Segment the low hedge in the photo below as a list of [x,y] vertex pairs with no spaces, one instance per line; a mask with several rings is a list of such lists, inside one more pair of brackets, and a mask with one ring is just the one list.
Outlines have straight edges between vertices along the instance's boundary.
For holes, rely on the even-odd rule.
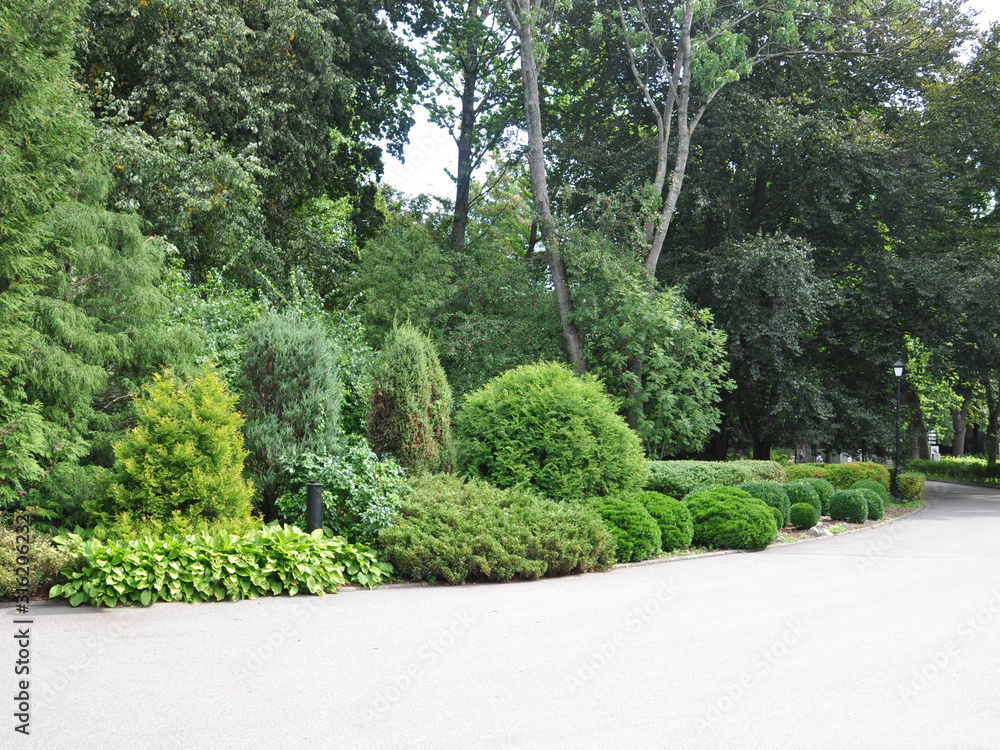
[[449,475],[427,475],[411,479],[412,491],[402,503],[395,525],[381,532],[378,544],[385,557],[402,577],[414,580],[444,580],[455,585],[470,580],[503,581],[579,573],[607,567],[614,562],[615,539],[594,508],[579,502],[558,502],[544,498],[529,489],[499,489],[479,480],[464,481]]
[[722,488],[689,495],[685,502],[694,522],[694,544],[721,549],[761,549],[776,540],[778,531],[776,517],[765,503],[736,488]]
[[75,533],[53,540],[80,557],[79,569],[63,569],[67,582],[53,586],[49,593],[52,599],[66,598],[73,607],[85,602],[99,607],[130,603],[145,606],[160,600],[197,603],[212,600],[255,598],[285,592],[294,596],[301,588],[315,595],[333,591],[350,580],[369,587],[383,581],[391,572],[391,566],[379,562],[374,554],[363,545],[351,546],[341,537],[325,536],[321,530],[308,534],[295,527],[271,525],[238,537],[223,531],[157,539],[149,538],[127,541],[82,540]]
[[615,539],[615,553],[618,560],[624,562],[641,561],[657,556],[662,550],[662,535],[658,523],[635,494],[620,496],[610,496],[603,498],[595,498],[593,503]]
[[691,493],[701,485],[712,485],[734,487],[744,483],[760,481],[784,482],[786,478],[784,467],[771,461],[739,460],[728,462],[694,461],[651,461],[644,486],[648,490],[655,491],[676,498],[682,498]]
[[678,500],[659,493],[647,491],[639,494],[639,498],[649,513],[657,523],[661,532],[661,546],[663,551],[667,552],[689,548],[693,538],[693,523],[689,512],[685,504]]
[[864,479],[871,480],[882,484],[887,490],[890,486],[890,474],[888,468],[873,462],[850,462],[833,464],[796,464],[789,466],[786,472],[788,479],[821,478],[831,483],[835,489],[850,489],[855,482]]
[[739,488],[770,506],[778,509],[781,514],[780,527],[790,524],[790,503],[788,495],[783,486],[772,482],[755,482],[740,484]]
[[[792,481],[783,486],[789,500],[790,506],[799,503],[807,503],[814,506],[818,515],[822,515],[822,503],[820,495],[815,486],[811,483],[801,479]],[[832,486],[829,493],[832,494]]]
[[818,511],[814,504],[807,502],[794,503],[791,507],[791,523],[798,529],[802,530],[814,527],[818,522],[820,516]]
[[925,479],[923,474],[915,472],[906,472],[899,475],[898,480],[899,498],[901,502],[911,502],[924,499]]
[[961,458],[953,457],[942,457],[939,461],[921,460],[913,460],[909,462],[908,467],[909,472],[921,473],[927,476],[936,477],[948,480],[984,484],[995,484],[1000,483],[1000,463],[991,467],[985,459],[966,457]]
[[829,505],[829,514],[832,520],[841,520],[856,523],[864,523],[868,517],[868,511],[866,495],[865,491],[855,490],[836,490],[831,497]]

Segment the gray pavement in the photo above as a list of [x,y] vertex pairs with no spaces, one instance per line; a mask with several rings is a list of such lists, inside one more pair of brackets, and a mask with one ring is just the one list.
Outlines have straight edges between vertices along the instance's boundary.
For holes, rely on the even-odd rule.
[[[210,748],[815,748],[1000,748],[1000,491],[929,483],[930,507],[910,518],[871,530],[745,554],[689,559],[568,578],[502,585],[396,587],[331,595],[195,605],[159,604],[145,610],[98,610],[45,603],[31,608],[31,737],[14,733],[13,668],[1,666],[0,690],[9,698],[0,732],[0,748],[43,748],[47,750]],[[10,666],[17,658],[13,609],[3,608],[0,617],[8,631],[1,657]]]

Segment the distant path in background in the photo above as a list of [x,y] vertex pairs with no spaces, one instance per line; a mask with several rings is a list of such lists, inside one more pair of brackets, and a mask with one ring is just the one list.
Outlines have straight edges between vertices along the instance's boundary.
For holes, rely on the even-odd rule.
[[[54,750],[437,748],[592,748],[889,749],[1000,748],[1000,491],[929,482],[929,507],[912,517],[868,531],[743,554],[681,560],[599,574],[503,585],[407,587],[218,604],[158,604],[146,610],[97,610],[50,603],[32,606],[31,737],[13,732],[13,670],[3,667],[0,693],[9,695],[0,747]],[[14,663],[13,609],[3,606],[5,664]]]

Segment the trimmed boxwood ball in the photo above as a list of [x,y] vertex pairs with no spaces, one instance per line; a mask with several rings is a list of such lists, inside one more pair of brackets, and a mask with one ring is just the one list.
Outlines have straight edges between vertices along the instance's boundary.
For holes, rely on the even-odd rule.
[[754,497],[760,499],[768,505],[779,509],[782,516],[780,527],[790,524],[790,505],[789,498],[783,486],[772,482],[753,482],[743,484],[738,487]]
[[867,506],[867,516],[869,520],[881,520],[884,516],[884,504],[879,494],[870,488],[864,487],[853,490],[865,494]]
[[829,507],[829,514],[832,520],[841,520],[856,523],[864,523],[868,517],[867,501],[865,492],[856,490],[836,490],[831,497]]
[[546,361],[509,370],[468,395],[455,421],[459,473],[480,478],[502,488],[528,484],[553,500],[568,500],[639,491],[648,471],[638,435],[628,427],[601,381],[592,376],[577,376],[565,365]]
[[625,495],[594,499],[594,504],[616,541],[615,549],[618,560],[622,562],[639,561],[653,558],[661,552],[661,532],[658,523],[635,495]]
[[791,507],[791,523],[798,529],[806,529],[814,527],[818,523],[819,517],[819,512],[814,504],[806,502],[795,503]]
[[785,519],[783,514],[780,508],[773,506],[769,506],[771,511],[775,518],[775,521],[779,530],[785,526]]
[[814,506],[818,515],[822,515],[822,502],[819,494],[815,487],[810,483],[802,480],[796,480],[783,485],[788,496],[790,505],[801,503],[808,503]]
[[662,550],[666,552],[689,548],[693,538],[693,523],[687,507],[680,501],[660,493],[647,491],[639,494],[638,498],[660,527]]
[[812,477],[809,477],[798,480],[809,483],[816,490],[819,495],[821,503],[821,515],[825,516],[829,515],[829,506],[830,500],[835,490],[832,484],[825,479]]
[[892,499],[887,488],[879,482],[866,479],[855,482],[850,489],[868,489],[874,492],[881,500],[883,508],[890,503]]
[[733,488],[721,488],[689,495],[685,501],[694,523],[693,544],[721,549],[760,549],[775,541],[778,530],[776,519],[770,507],[760,500],[739,489]]

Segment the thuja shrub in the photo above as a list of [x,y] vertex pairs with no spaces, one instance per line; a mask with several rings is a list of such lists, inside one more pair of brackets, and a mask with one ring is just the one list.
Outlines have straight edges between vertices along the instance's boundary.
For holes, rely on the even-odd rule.
[[451,443],[452,392],[432,341],[407,322],[392,329],[374,363],[372,373],[371,407],[367,424],[368,441],[377,456],[391,455],[404,467],[414,473],[435,472],[454,469],[454,461]]
[[863,491],[849,490],[836,490],[831,497],[829,505],[829,516],[834,520],[841,520],[856,523],[864,523],[868,517],[867,497]]
[[807,477],[800,480],[811,485],[817,492],[820,498],[821,504],[820,515],[829,515],[829,502],[835,490],[832,484],[821,478]]
[[662,551],[667,552],[689,548],[693,538],[693,524],[689,511],[683,502],[659,493],[646,491],[639,493],[638,497],[660,528]]
[[705,486],[737,486],[745,483],[763,481],[784,482],[786,477],[784,467],[770,461],[741,460],[728,462],[686,461],[651,461],[643,487],[674,497],[681,498]]
[[850,489],[858,480],[867,479],[877,482],[887,489],[890,487],[890,474],[887,468],[874,462],[849,462],[851,463],[830,464],[825,471],[822,478],[826,479],[837,489]]
[[865,487],[860,488],[856,488],[852,491],[864,493],[866,502],[867,514],[868,520],[881,520],[884,516],[884,503],[881,496],[873,490]]
[[756,549],[765,547],[776,540],[778,529],[776,519],[769,505],[737,488],[722,488],[689,495],[685,500],[694,524],[693,544],[721,549]]
[[875,493],[881,501],[883,509],[886,505],[890,503],[892,499],[887,488],[879,482],[865,479],[855,482],[850,489],[868,489]]
[[619,561],[626,562],[646,560],[656,556],[662,551],[660,526],[635,494],[627,494],[595,499],[594,504],[606,524],[615,538],[616,557]]
[[333,454],[300,453],[281,461],[289,489],[276,503],[277,520],[305,527],[307,483],[315,481],[322,484],[323,526],[351,542],[373,543],[381,531],[390,525],[402,499],[409,490],[403,469],[388,454],[379,460],[362,436],[348,436]]
[[583,503],[561,503],[547,499],[526,488],[500,489],[477,479],[463,480],[451,475],[421,475],[410,480],[411,491],[402,503],[394,524],[380,533],[378,546],[400,576],[411,580],[446,581],[455,585],[470,580],[503,581],[580,573],[605,568],[614,562],[615,540],[595,509]]
[[553,500],[571,500],[639,490],[648,470],[638,436],[627,425],[600,381],[592,376],[577,376],[564,364],[543,362],[507,371],[466,397],[464,406],[456,418],[459,472],[483,479],[502,488],[528,484]]
[[818,511],[814,504],[807,502],[794,503],[791,507],[791,523],[798,529],[802,530],[814,527],[818,522],[820,516]]
[[63,569],[67,582],[51,587],[49,597],[67,599],[73,607],[83,603],[112,607],[122,604],[148,605],[160,601],[204,602],[213,600],[254,598],[285,593],[293,596],[301,590],[322,596],[349,581],[370,587],[384,581],[393,571],[364,546],[351,546],[342,537],[329,537],[318,531],[308,534],[295,527],[271,525],[238,537],[221,531],[154,539],[149,537],[127,541],[92,539],[85,543],[75,533],[57,540],[73,551],[77,569]]
[[778,509],[781,514],[781,526],[789,525],[790,521],[790,501],[787,493],[782,485],[770,482],[754,482],[740,485],[739,488],[770,506]]
[[84,506],[96,522],[109,524],[124,513],[136,518],[171,519],[176,513],[182,517],[198,517],[208,520],[250,517],[253,486],[242,478],[245,456],[242,432],[243,418],[236,409],[237,397],[229,393],[213,364],[207,364],[196,377],[178,380],[167,371],[155,375],[134,403],[139,421],[114,447],[115,462],[112,469],[98,476],[94,496]]
[[242,408],[247,420],[244,432],[249,453],[248,468],[258,488],[261,507],[266,517],[273,517],[275,500],[288,489],[287,478],[282,472],[281,459],[301,452],[332,453],[338,444],[342,387],[336,351],[319,323],[289,311],[281,314],[270,314],[256,323],[248,333],[242,363]]
[[801,503],[808,503],[814,506],[818,515],[822,515],[822,503],[820,495],[816,488],[809,482],[802,480],[795,480],[783,485],[789,500],[790,505]]
[[898,480],[899,498],[901,502],[912,502],[924,499],[925,477],[923,474],[915,472],[907,472],[899,475]]

